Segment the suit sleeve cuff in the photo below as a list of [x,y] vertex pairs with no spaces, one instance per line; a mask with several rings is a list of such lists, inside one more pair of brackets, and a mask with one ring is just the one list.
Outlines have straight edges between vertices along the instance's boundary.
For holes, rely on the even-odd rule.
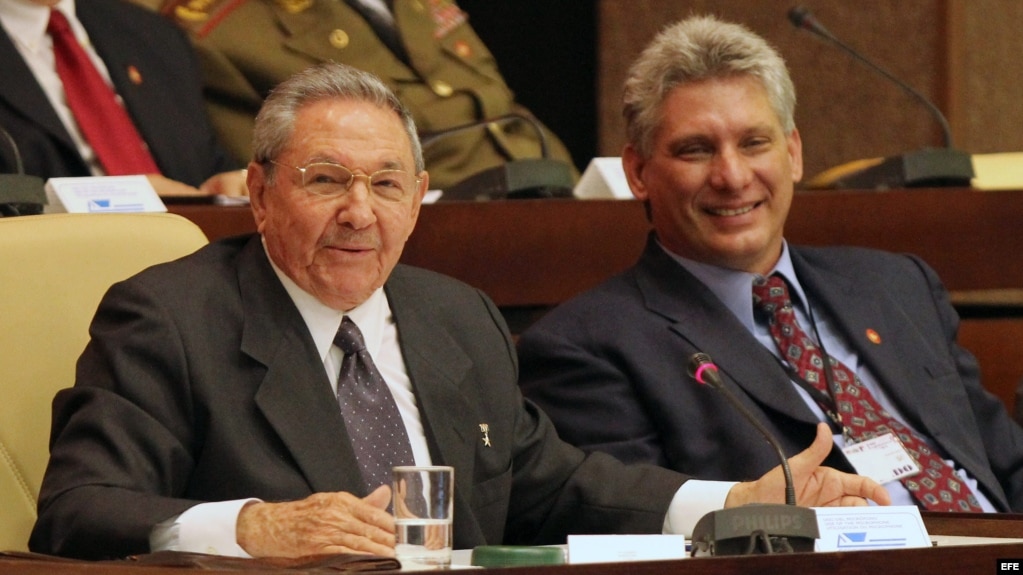
[[664,521],[663,532],[667,534],[680,534],[691,539],[693,530],[699,519],[709,512],[722,509],[729,492],[736,482],[709,481],[691,479],[685,482],[676,492],[670,504]]
[[226,556],[247,558],[251,556],[237,544],[236,529],[238,516],[243,506],[250,502],[259,502],[258,498],[199,504],[178,515],[156,525],[150,535],[150,545],[151,551],[167,550],[202,553]]

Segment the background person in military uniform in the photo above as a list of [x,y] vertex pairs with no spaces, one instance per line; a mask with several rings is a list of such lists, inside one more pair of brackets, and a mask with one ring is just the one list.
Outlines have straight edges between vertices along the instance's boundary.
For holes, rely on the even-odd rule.
[[[231,152],[241,160],[250,158],[250,137],[254,117],[268,91],[279,82],[314,63],[333,60],[366,70],[380,76],[411,110],[421,134],[428,140],[429,134],[460,125],[496,118],[511,113],[532,114],[518,103],[499,72],[495,59],[467,22],[466,14],[451,0],[165,0],[158,9],[190,32],[202,60],[207,101],[216,130]],[[517,119],[440,137],[424,149],[432,187],[443,189],[473,174],[513,159],[539,158],[541,154],[540,138],[529,122]],[[544,128],[551,158],[573,165],[569,152],[555,135]],[[152,8],[160,0],[135,0]]]

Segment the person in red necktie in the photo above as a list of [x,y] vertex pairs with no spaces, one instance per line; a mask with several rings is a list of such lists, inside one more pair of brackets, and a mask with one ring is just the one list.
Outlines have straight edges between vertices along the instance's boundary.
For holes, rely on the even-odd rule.
[[[209,194],[245,195],[244,175],[216,138],[203,105],[197,60],[189,43],[180,31],[150,12],[120,0],[11,0],[0,3],[0,57],[6,77],[0,89],[0,125],[10,134],[22,157],[25,173],[45,178],[75,176],[145,174],[162,196]],[[13,172],[16,168],[12,149],[0,147],[0,171]]]
[[[796,186],[803,174],[803,145],[794,121],[796,94],[783,58],[762,38],[742,25],[696,16],[666,27],[633,64],[625,82],[623,103],[627,140],[621,159],[632,194],[645,205],[653,230],[643,254],[632,268],[544,316],[521,335],[518,345],[523,393],[551,415],[561,437],[589,451],[605,451],[631,462],[647,462],[709,479],[739,481],[777,465],[777,458],[758,432],[716,391],[696,384],[687,374],[687,364],[696,352],[707,353],[716,364],[724,384],[775,437],[790,456],[813,438],[822,422],[830,426],[834,444],[825,465],[866,475],[884,484],[894,503],[941,511],[1023,512],[1023,429],[1011,419],[1003,403],[984,389],[975,357],[956,343],[959,318],[935,272],[917,257],[851,247],[805,247],[786,243],[784,229]],[[819,227],[842,214],[819,214]]]

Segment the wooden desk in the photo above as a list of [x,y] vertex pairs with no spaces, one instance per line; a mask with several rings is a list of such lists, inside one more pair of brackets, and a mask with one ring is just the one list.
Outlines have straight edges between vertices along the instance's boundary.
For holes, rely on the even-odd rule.
[[[987,575],[996,573],[995,566],[998,559],[1023,558],[1023,542],[967,546],[945,546],[917,549],[874,551],[859,551],[739,557],[703,557],[684,560],[510,568],[498,570],[503,575],[731,575],[743,573],[790,575],[794,572],[833,575],[861,575],[867,573],[894,575],[954,573],[958,575]],[[233,571],[154,567],[125,564],[0,559],[0,575],[14,574],[27,575],[178,575],[199,574],[220,575],[240,572]],[[930,534],[999,537],[1019,537],[1023,532],[1023,521],[1019,516],[941,517],[948,514],[925,514],[924,519]],[[258,573],[299,574],[296,570],[262,571]],[[932,528],[938,524],[955,527],[952,532]],[[1001,528],[996,530],[983,526],[992,523],[1000,524]]]
[[[443,272],[482,288],[501,306],[556,304],[632,264],[642,249],[649,228],[641,205],[635,201],[549,199],[435,204],[423,206],[420,219],[402,258],[405,262]],[[791,243],[818,245],[855,245],[917,254],[935,268],[949,289],[955,291],[1023,288],[1023,191],[985,192],[961,189],[918,189],[880,192],[850,191],[799,192],[794,200],[785,233]],[[198,223],[212,240],[228,235],[255,231],[249,208],[199,205],[173,205],[168,208]]]
[[[794,200],[785,235],[794,244],[863,246],[919,255],[933,267],[953,293],[953,300],[965,319],[959,340],[976,354],[985,372],[985,384],[1011,408],[1015,385],[1023,376],[1023,207],[1023,191],[986,192],[946,188],[887,191],[841,191],[799,192]],[[406,247],[401,261],[451,275],[487,292],[501,308],[513,331],[519,331],[551,307],[632,265],[642,250],[649,228],[641,204],[635,201],[547,199],[433,204],[423,206],[419,222]],[[197,222],[211,239],[255,230],[249,208],[183,205],[168,208]]]

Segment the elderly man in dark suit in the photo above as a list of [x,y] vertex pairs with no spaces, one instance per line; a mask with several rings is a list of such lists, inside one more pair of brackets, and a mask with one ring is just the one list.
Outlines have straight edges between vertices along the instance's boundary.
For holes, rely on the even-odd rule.
[[866,448],[873,437],[920,464],[903,477],[881,477],[895,502],[948,511],[1023,511],[1023,430],[1012,421],[1001,402],[982,388],[976,360],[956,343],[958,319],[937,276],[916,257],[845,247],[811,248],[788,245],[783,228],[802,170],[802,145],[793,120],[795,93],[783,60],[767,43],[746,28],[706,17],[692,17],[662,31],[634,64],[625,85],[626,144],[622,160],[632,193],[645,204],[654,230],[640,259],[631,269],[556,309],[523,333],[519,342],[522,390],[549,414],[562,438],[589,451],[606,451],[626,461],[652,463],[707,479],[736,480],[761,474],[778,462],[760,435],[721,395],[687,377],[687,365],[696,352],[709,354],[726,385],[792,454],[812,438],[821,421],[830,424],[837,445],[824,464],[853,473],[850,450],[865,451],[883,467],[892,463]]
[[[95,153],[95,145],[80,128],[83,119],[71,108],[55,64],[53,41],[46,28],[52,10],[62,13],[86,56],[90,50],[99,61],[94,68],[102,75],[105,69],[110,89],[116,94],[155,163],[155,170],[144,172],[162,195],[188,195],[202,192],[245,195],[242,165],[231,159],[218,141],[203,106],[198,60],[186,37],[179,30],[152,13],[121,0],[7,0],[0,4],[0,68],[5,78],[0,86],[0,127],[7,131],[20,151],[25,173],[43,178],[106,175],[110,172]],[[15,154],[6,142],[0,142],[0,172],[16,172]]]
[[[454,545],[461,548],[500,542],[562,542],[567,532],[675,532],[686,512],[672,502],[687,477],[655,466],[628,467],[603,454],[588,455],[558,440],[547,418],[518,394],[516,353],[500,313],[483,293],[449,278],[397,263],[429,184],[411,114],[376,77],[345,65],[326,64],[310,68],[275,89],[256,119],[254,160],[248,166],[248,183],[259,234],[216,242],[189,257],[151,269],[112,288],[101,303],[73,387],[55,398],[51,458],[42,486],[39,517],[30,542],[32,550],[83,557],[110,557],[164,548],[236,555],[289,556],[349,551],[393,554],[394,522],[387,510],[390,466],[401,462],[455,466]],[[830,445],[825,432],[793,463],[802,505],[865,504],[864,497],[887,502],[886,493],[874,482],[818,466]],[[729,487],[730,505],[781,498],[782,476],[777,468],[758,480]]]

